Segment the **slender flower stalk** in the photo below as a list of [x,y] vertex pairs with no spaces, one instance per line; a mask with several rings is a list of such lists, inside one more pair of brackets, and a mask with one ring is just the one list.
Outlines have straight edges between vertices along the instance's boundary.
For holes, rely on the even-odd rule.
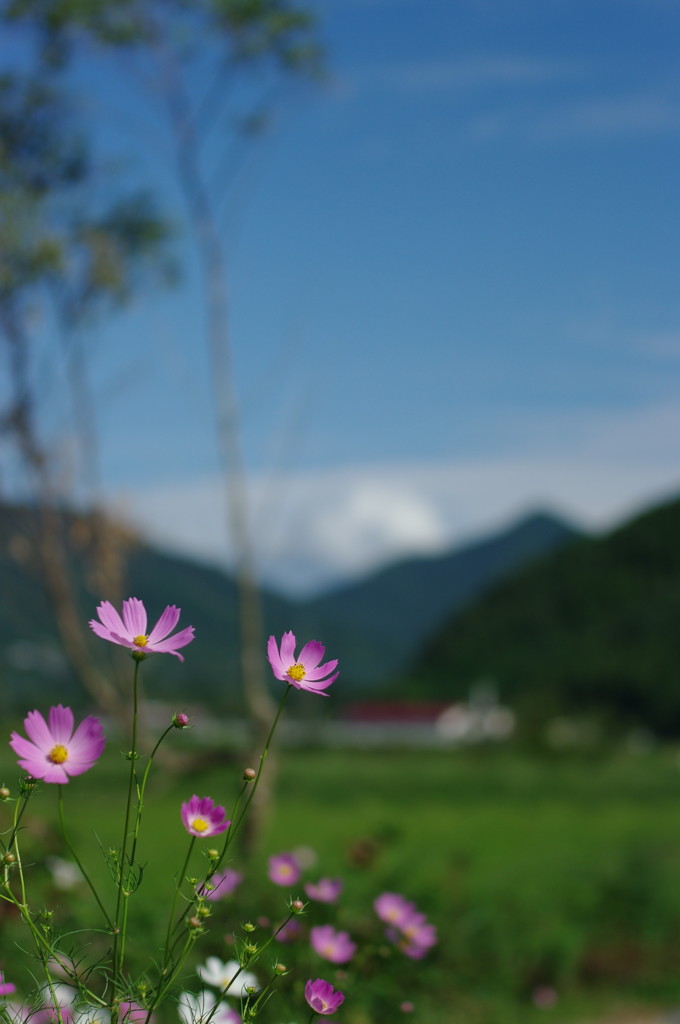
[[66,830],[64,815],[63,792],[63,786],[58,786],[58,812],[60,828],[64,841],[76,863],[82,875],[94,897],[107,923],[110,930],[114,928],[108,913],[101,900],[70,839]]
[[126,864],[128,837],[133,796],[135,790],[137,777],[136,773],[138,714],[138,687],[140,660],[135,658],[133,680],[133,706],[131,748],[129,752],[130,768],[125,816],[120,859],[118,866],[118,890],[114,923],[112,1000],[115,1000],[120,982],[123,962],[125,942],[124,928],[121,928],[121,908],[123,901],[127,902],[129,895],[124,886],[127,879]]

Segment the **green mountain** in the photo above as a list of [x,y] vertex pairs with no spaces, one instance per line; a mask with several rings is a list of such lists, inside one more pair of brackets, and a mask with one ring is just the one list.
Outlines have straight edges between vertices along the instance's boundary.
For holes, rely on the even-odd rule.
[[576,714],[597,712],[631,723],[643,724],[664,735],[680,732],[680,649],[677,638],[680,619],[680,498],[649,511],[603,537],[579,541],[493,586],[473,605],[446,622],[414,662],[402,690],[420,695],[455,699],[465,696],[476,680],[494,680],[502,700],[522,709],[525,715],[539,719],[563,710]]
[[[385,686],[409,662],[424,640],[444,619],[462,609],[495,581],[575,538],[572,528],[547,515],[533,515],[499,534],[440,557],[407,559],[352,584],[308,601],[295,600],[264,590],[263,657],[266,637],[292,628],[300,641],[316,636],[326,644],[329,657],[341,658],[343,687],[334,694],[335,699]],[[240,706],[236,588],[232,579],[221,571],[158,550],[122,534],[112,547],[119,554],[120,594],[142,596],[152,621],[169,602],[182,606],[181,624],[194,624],[197,638],[183,667],[173,658],[151,659],[144,670],[150,692],[179,701],[188,688],[221,710]],[[53,609],[43,587],[37,561],[37,513],[28,507],[0,505],[0,570],[4,584],[0,592],[0,681],[7,699],[22,704],[58,693],[59,699],[77,701],[78,689],[61,652]],[[93,617],[100,599],[116,597],[95,584],[92,553],[97,540],[88,517],[64,514],[61,525],[71,554],[70,572],[75,583],[82,623]],[[120,665],[119,651],[88,634],[86,638],[93,658],[103,665]]]
[[494,583],[510,575],[520,567],[531,563],[581,536],[572,528],[552,515],[538,513],[526,517],[505,530],[442,555],[403,559],[355,582],[333,590],[302,606],[299,611],[308,634],[323,637],[329,649],[342,652],[344,670],[349,683],[361,689],[375,688],[392,680],[417,653],[425,640],[448,618],[455,616]]

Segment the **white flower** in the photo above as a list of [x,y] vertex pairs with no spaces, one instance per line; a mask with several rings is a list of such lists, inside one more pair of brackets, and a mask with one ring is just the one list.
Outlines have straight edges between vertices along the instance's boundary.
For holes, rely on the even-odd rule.
[[203,982],[225,991],[229,990],[231,994],[243,997],[248,994],[247,989],[258,990],[260,986],[256,978],[252,973],[242,970],[237,961],[233,960],[224,963],[217,957],[212,956],[207,958],[205,966],[199,966],[196,971]]
[[233,1009],[223,1002],[215,1009],[216,1000],[211,992],[204,990],[197,995],[187,992],[181,994],[178,1001],[178,1014],[183,1024],[209,1024],[231,1024],[241,1024],[241,1018]]
[[72,1019],[73,1024],[110,1024],[111,1018],[111,1011],[104,1007],[91,1006],[87,1006],[75,1012]]
[[63,891],[68,891],[73,889],[80,884],[82,878],[78,868],[75,864],[55,855],[46,859],[47,866],[51,874],[55,887]]

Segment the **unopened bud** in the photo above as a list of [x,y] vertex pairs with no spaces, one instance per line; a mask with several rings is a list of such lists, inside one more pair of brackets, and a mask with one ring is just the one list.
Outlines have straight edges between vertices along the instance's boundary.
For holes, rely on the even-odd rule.
[[209,859],[213,860],[217,860],[219,857],[219,850],[212,848],[207,851],[207,855]]
[[19,785],[21,794],[24,795],[32,791],[37,785],[37,781],[34,777],[27,775],[21,779]]
[[290,902],[290,907],[293,912],[297,914],[302,913],[304,910],[305,906],[304,902],[299,899],[295,899]]
[[257,774],[254,768],[246,768],[243,773],[243,780],[247,782],[251,782],[255,780]]
[[202,926],[202,922],[198,916],[191,916],[187,921],[187,925],[192,929],[197,929]]
[[251,933],[256,930],[256,925],[251,922],[247,922],[242,925],[244,931]]
[[5,801],[10,797],[10,789],[3,785],[0,789],[0,800]]
[[287,974],[288,969],[285,964],[278,963],[274,965],[274,973],[280,976]]
[[183,729],[188,727],[190,722],[189,716],[183,712],[179,712],[174,715],[172,719],[172,723],[176,729]]
[[198,908],[197,913],[199,916],[204,918],[210,916],[211,910],[209,906],[202,904]]
[[5,864],[12,864],[16,862],[16,855],[10,852],[8,852],[3,856],[3,860]]
[[258,949],[257,943],[245,943],[244,949],[250,956],[256,953]]

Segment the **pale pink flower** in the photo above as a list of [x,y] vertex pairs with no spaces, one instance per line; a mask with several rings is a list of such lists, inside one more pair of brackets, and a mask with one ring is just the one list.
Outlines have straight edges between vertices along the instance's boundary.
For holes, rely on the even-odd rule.
[[173,605],[167,606],[151,631],[147,635],[147,613],[143,602],[134,596],[123,602],[121,617],[109,601],[103,601],[96,610],[100,621],[90,620],[89,624],[94,633],[102,638],[131,650],[135,658],[140,659],[151,653],[169,653],[177,657],[181,662],[185,659],[177,650],[187,645],[194,639],[194,626],[189,626],[172,636],[168,636],[178,623],[181,610]]
[[335,931],[331,924],[313,927],[310,932],[310,940],[312,947],[316,953],[325,959],[333,963],[342,964],[349,962],[356,952],[356,945],[351,939],[348,933],[343,931]]
[[181,804],[181,815],[183,824],[190,835],[205,838],[219,834],[225,831],[231,823],[226,817],[225,808],[215,804],[211,798],[207,797],[200,798],[194,794],[189,801]]
[[243,879],[243,874],[232,869],[228,868],[221,872],[213,874],[207,885],[200,888],[198,894],[212,901],[217,901],[233,893]]
[[428,922],[424,914],[415,913],[400,926],[399,933],[397,940],[400,949],[411,959],[422,959],[431,947],[437,943],[437,934],[435,926]]
[[296,918],[292,918],[285,923],[272,937],[277,941],[283,943],[288,943],[293,942],[300,938],[302,931],[302,927],[300,923]]
[[268,659],[276,678],[286,682],[296,688],[326,696],[323,692],[335,681],[339,673],[334,671],[339,661],[335,660],[320,664],[326,648],[317,641],[309,641],[302,649],[296,660],[295,653],[296,639],[291,630],[283,634],[279,650],[274,636],[270,636],[268,643]]
[[4,981],[4,974],[0,971],[0,997],[5,997],[3,996],[9,995],[15,992],[16,987],[13,983]]
[[339,878],[331,879],[325,878],[321,878],[318,883],[304,882],[304,889],[307,896],[314,901],[324,903],[335,903],[339,897],[343,887],[343,881]]
[[282,886],[290,886],[295,885],[301,875],[300,867],[295,856],[291,853],[284,852],[279,854],[271,856],[268,860],[268,876],[273,883]]
[[305,999],[312,1010],[317,1014],[329,1015],[335,1012],[344,1001],[344,993],[334,989],[330,983],[322,979],[317,979],[313,982],[310,978],[305,985]]
[[99,720],[93,716],[86,717],[74,732],[74,716],[70,708],[58,705],[50,709],[47,723],[39,710],[30,711],[23,722],[29,740],[15,732],[11,734],[10,745],[19,758],[18,765],[31,776],[49,783],[66,784],[70,776],[80,775],[91,768],[100,756],[105,746],[105,739]]
[[385,923],[399,927],[416,911],[415,904],[406,900],[404,897],[397,893],[385,892],[380,895],[374,902],[374,908],[379,918]]

